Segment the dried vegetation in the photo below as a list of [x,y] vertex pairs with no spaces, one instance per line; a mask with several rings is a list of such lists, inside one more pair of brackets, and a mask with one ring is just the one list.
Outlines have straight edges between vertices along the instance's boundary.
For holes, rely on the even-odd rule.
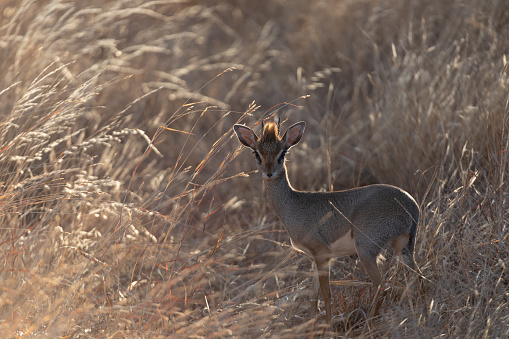
[[[327,336],[496,338],[509,336],[508,141],[508,103],[509,5],[504,1],[373,1],[185,1],[7,0],[0,2],[0,325],[4,337],[94,338],[223,337],[308,337],[315,333]],[[424,276],[422,287],[394,261],[383,263],[386,279],[392,288],[378,314],[370,314],[370,289],[361,284],[348,285],[349,280],[368,280],[355,257],[337,260],[332,267],[334,310],[348,321],[326,331],[322,319],[308,320],[306,289],[310,282],[310,259],[291,250],[287,236],[267,205],[253,159],[232,136],[232,124],[242,122],[251,126],[275,113],[289,122],[307,120],[305,139],[289,155],[290,179],[296,188],[311,190],[347,188],[372,183],[389,183],[403,187],[421,202],[422,214],[415,256]]]

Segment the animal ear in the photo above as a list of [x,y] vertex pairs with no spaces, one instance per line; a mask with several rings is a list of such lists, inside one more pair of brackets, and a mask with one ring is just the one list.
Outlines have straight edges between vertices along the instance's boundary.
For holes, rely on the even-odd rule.
[[288,128],[288,129],[283,137],[284,145],[285,148],[289,148],[294,145],[298,143],[302,137],[305,127],[305,122],[299,122]]
[[258,138],[254,132],[249,128],[245,126],[236,124],[235,126],[234,124],[234,130],[240,142],[244,145],[253,149],[253,150],[256,149]]

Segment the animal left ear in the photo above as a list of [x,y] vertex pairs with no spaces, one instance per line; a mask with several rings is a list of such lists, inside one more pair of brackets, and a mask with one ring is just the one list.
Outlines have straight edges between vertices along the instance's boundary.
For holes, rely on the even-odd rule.
[[304,132],[305,127],[306,123],[302,121],[295,124],[288,128],[288,129],[285,133],[282,140],[284,141],[284,147],[287,149],[293,146],[298,143],[301,139]]

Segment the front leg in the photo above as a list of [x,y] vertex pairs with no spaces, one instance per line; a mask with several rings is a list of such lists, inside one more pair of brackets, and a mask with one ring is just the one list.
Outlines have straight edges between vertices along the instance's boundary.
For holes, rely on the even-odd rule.
[[320,288],[324,301],[325,309],[326,313],[327,323],[330,323],[332,318],[331,305],[331,293],[329,281],[329,259],[315,258],[315,263],[316,263],[318,279]]
[[310,318],[312,318],[316,317],[318,305],[319,291],[320,287],[319,282],[319,276],[317,266],[315,261],[313,259],[313,271],[312,286],[312,290],[310,296]]

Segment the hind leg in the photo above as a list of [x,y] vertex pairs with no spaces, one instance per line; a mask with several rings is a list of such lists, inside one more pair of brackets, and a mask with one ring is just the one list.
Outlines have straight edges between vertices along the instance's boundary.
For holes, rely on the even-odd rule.
[[379,251],[377,247],[365,247],[358,245],[356,248],[359,258],[363,267],[371,279],[373,283],[375,289],[375,293],[368,312],[370,317],[377,316],[382,304],[385,299],[387,294],[387,290],[383,289],[383,283],[382,276],[378,267],[377,262],[377,258]]
[[409,235],[401,235],[392,239],[392,247],[395,253],[402,261],[407,267],[414,271],[416,270],[419,274],[419,271],[416,265],[414,260],[413,253],[408,247]]
[[409,236],[405,234],[403,234],[392,239],[392,247],[396,255],[401,256],[403,248],[408,244]]
[[396,255],[401,259],[403,263],[413,269],[415,266],[413,260],[413,255],[408,253],[408,249],[406,247],[408,243],[409,237],[408,235],[404,234],[403,234],[392,239],[392,247],[395,255]]
[[382,286],[382,277],[379,270],[377,263],[377,257],[379,253],[378,247],[374,244],[367,245],[366,243],[356,242],[355,247],[359,258],[363,267],[372,281],[375,289]]

